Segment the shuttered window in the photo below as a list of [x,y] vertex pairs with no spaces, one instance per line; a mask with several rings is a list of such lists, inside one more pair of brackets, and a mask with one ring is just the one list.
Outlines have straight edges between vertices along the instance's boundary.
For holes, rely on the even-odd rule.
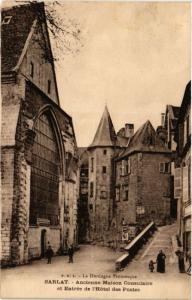
[[188,200],[188,187],[189,189],[188,184],[189,186],[188,179],[188,166],[184,166],[182,170],[183,170],[183,202],[187,202]]
[[179,198],[181,197],[181,168],[177,168],[175,169],[174,182],[174,198],[178,199]]

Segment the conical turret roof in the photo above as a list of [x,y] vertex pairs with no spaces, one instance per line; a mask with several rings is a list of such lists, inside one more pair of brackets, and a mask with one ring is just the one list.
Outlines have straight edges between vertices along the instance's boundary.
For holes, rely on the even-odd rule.
[[103,146],[107,147],[108,146],[115,146],[117,141],[117,138],[115,130],[107,107],[106,105],[101,119],[95,135],[94,139],[92,143],[89,147],[94,147]]
[[121,158],[126,156],[134,152],[158,152],[163,153],[170,152],[170,151],[164,143],[163,143],[154,129],[150,121],[148,121],[142,125],[132,137],[125,151],[121,152],[120,156]]

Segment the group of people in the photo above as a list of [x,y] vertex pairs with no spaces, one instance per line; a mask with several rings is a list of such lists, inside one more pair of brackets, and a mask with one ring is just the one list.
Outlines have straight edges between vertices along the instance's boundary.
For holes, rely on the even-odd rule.
[[150,272],[153,272],[155,268],[155,264],[157,264],[157,272],[161,273],[165,273],[165,261],[166,257],[165,253],[161,250],[160,250],[157,256],[156,261],[155,263],[153,260],[150,260],[149,264],[149,268]]
[[[149,264],[149,268],[150,272],[153,272],[155,268],[155,264],[157,264],[157,272],[161,273],[165,273],[165,262],[166,256],[165,254],[161,249],[158,254],[155,262],[152,260],[150,260]],[[184,253],[184,252],[179,250],[175,252],[178,257],[178,262],[179,272],[181,273],[185,273],[185,272],[190,275],[191,273],[191,257],[189,253],[186,258],[189,262],[189,265],[187,270],[185,271]]]
[[[46,252],[47,264],[51,264],[52,258],[54,254],[53,250],[50,244],[48,244],[48,247]],[[72,263],[73,263],[73,259],[74,251],[73,245],[70,245],[68,248],[68,253],[69,261],[67,262]]]

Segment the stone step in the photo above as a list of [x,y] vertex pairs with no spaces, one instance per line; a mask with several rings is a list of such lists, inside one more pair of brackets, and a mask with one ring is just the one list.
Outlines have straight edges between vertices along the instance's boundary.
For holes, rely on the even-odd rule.
[[170,224],[172,225],[168,225],[161,227],[159,227],[157,232],[156,233],[152,238],[145,248],[142,248],[142,251],[139,252],[139,255],[137,255],[136,260],[143,260],[145,261],[156,260],[159,250],[163,250],[167,258],[167,260],[170,260],[172,256],[172,246],[171,237],[176,234],[176,224]]

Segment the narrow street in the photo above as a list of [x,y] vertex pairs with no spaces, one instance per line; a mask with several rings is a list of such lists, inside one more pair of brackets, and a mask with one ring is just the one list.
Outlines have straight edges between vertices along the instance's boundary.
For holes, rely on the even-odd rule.
[[[116,252],[108,248],[90,245],[82,245],[79,250],[74,254],[74,263],[69,265],[67,256],[54,257],[51,265],[47,264],[45,259],[34,261],[29,265],[7,269],[3,269],[1,275],[1,297],[26,297],[26,296],[42,298],[51,297],[57,297],[59,298],[76,296],[81,297],[85,294],[84,290],[76,292],[70,290],[71,287],[81,287],[90,286],[91,290],[86,292],[87,297],[103,298],[105,294],[109,298],[118,297],[124,299],[137,299],[144,296],[148,299],[156,299],[160,298],[173,299],[189,299],[189,286],[190,276],[178,273],[177,263],[167,262],[165,274],[153,273],[148,273],[148,260],[133,260],[122,272],[115,272],[115,261],[123,252]],[[106,275],[108,281],[113,281],[112,287],[121,288],[121,291],[113,291],[106,293],[93,290],[94,286],[88,283],[88,285],[82,284],[78,284],[75,280],[101,281],[98,284],[99,287],[105,288],[111,286],[103,283],[102,275]],[[64,285],[61,286],[57,281],[53,284],[46,284],[46,282],[53,283],[53,280],[63,280],[69,280],[67,285],[69,290],[64,290]],[[128,284],[132,281],[152,283],[152,285],[138,286]],[[129,291],[128,288],[140,288],[140,291],[134,292]],[[123,288],[127,289],[123,291]]]

